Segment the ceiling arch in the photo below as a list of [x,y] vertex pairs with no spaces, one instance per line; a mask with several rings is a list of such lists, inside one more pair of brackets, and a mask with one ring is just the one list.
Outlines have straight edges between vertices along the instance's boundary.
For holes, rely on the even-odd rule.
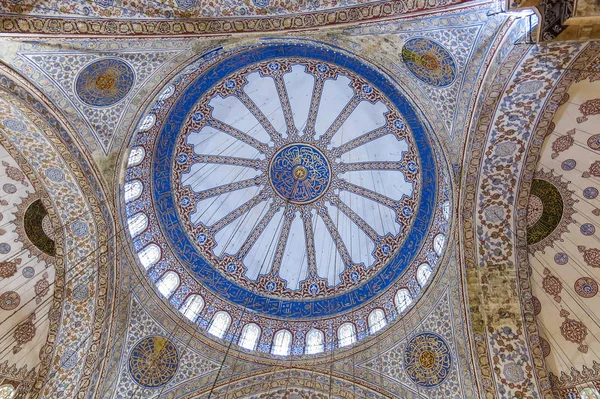
[[[74,143],[72,133],[68,133],[68,124],[39,100],[40,94],[18,75],[4,65],[0,65],[0,89],[3,94],[3,139],[22,163],[21,167],[34,186],[38,185],[48,192],[47,198],[41,193],[47,212],[52,215],[54,229],[31,225],[37,220],[35,216],[29,217],[27,212],[31,207],[21,213],[29,225],[24,227],[25,235],[31,235],[31,229],[44,230],[46,238],[57,230],[54,252],[56,256],[56,277],[52,284],[49,280],[48,289],[53,288],[54,296],[48,316],[50,321],[49,334],[37,365],[37,378],[31,392],[34,396],[74,395],[79,385],[89,383],[90,370],[97,368],[96,362],[102,337],[101,331],[113,315],[104,311],[109,304],[110,275],[114,259],[109,246],[114,237],[107,222],[111,220],[110,211],[97,200],[103,196],[103,188],[94,178],[96,171]],[[34,239],[32,243],[45,253],[46,259],[51,255],[50,249]],[[86,308],[87,312],[68,312],[69,309]]]

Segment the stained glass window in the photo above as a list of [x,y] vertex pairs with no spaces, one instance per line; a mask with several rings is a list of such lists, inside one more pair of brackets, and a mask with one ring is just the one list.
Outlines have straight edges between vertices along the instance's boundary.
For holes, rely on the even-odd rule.
[[199,314],[202,310],[204,306],[204,301],[200,295],[191,295],[185,302],[180,310],[190,321],[195,321]]
[[133,166],[137,165],[144,159],[145,155],[145,151],[143,147],[135,147],[131,149],[128,159],[128,166]]
[[161,253],[160,248],[155,244],[150,244],[141,250],[138,254],[139,259],[143,266],[147,269],[153,265],[160,259]]
[[160,292],[164,296],[168,298],[175,292],[179,285],[179,276],[174,272],[171,271],[164,274],[157,283],[157,287]]
[[148,220],[147,216],[143,213],[139,213],[128,219],[128,226],[131,236],[134,237],[136,236],[144,230],[145,230],[148,225]]
[[417,279],[422,288],[423,287],[425,286],[431,274],[431,269],[429,265],[426,263],[422,263],[419,267],[417,271]]
[[221,311],[216,313],[209,327],[208,332],[213,335],[219,338],[223,338],[228,329],[231,322],[231,316],[227,312]]
[[286,330],[279,330],[275,335],[273,343],[272,352],[275,355],[286,356],[290,354],[291,344],[292,340],[292,336],[290,332]]
[[409,307],[412,302],[412,299],[408,290],[406,289],[401,289],[396,293],[395,298],[395,302],[397,309],[398,313],[401,313]]
[[248,324],[243,328],[241,336],[239,341],[239,345],[246,349],[251,350],[255,349],[259,339],[260,333],[260,328],[256,324],[250,323],[252,324]]
[[320,331],[315,329],[311,329],[307,334],[306,339],[306,354],[313,354],[320,353],[324,351],[324,334]]
[[125,202],[128,202],[134,200],[140,196],[142,192],[143,188],[143,184],[138,180],[132,180],[134,181],[127,182],[124,186],[124,198]]
[[369,315],[368,322],[369,327],[371,335],[382,329],[387,324],[384,311],[381,309],[375,309]]
[[355,328],[352,323],[344,323],[338,330],[338,343],[339,347],[343,347],[348,346],[356,342],[356,337]]

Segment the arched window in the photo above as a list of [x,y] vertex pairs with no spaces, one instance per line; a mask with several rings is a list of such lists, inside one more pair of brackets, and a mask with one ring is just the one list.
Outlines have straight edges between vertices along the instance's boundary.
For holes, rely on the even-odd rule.
[[445,241],[445,235],[441,234],[438,234],[434,239],[434,244],[433,242],[434,249],[437,254],[437,255],[441,256]]
[[443,205],[443,215],[446,220],[449,220],[450,216],[450,201],[446,201]]
[[409,291],[406,289],[401,289],[396,293],[395,298],[395,302],[398,313],[401,313],[409,307],[412,302],[412,298],[410,295]]
[[343,347],[351,345],[356,341],[356,337],[355,328],[352,323],[346,323],[339,327],[338,332],[338,346]]
[[431,274],[431,267],[426,263],[422,263],[417,270],[417,280],[419,284],[423,287],[425,286]]
[[200,295],[191,295],[187,299],[183,305],[180,310],[190,321],[195,321],[199,314],[202,310],[204,306],[204,301]]
[[154,114],[148,114],[144,119],[141,124],[140,123],[139,130],[140,132],[144,132],[148,130],[153,127],[156,121],[156,118]]
[[157,283],[157,287],[159,291],[164,297],[168,298],[175,292],[179,285],[180,280],[178,274],[174,272],[170,271],[162,276]]
[[159,260],[161,255],[161,251],[159,247],[155,244],[150,244],[141,250],[138,254],[139,259],[143,266],[147,269],[153,265]]
[[173,95],[175,91],[175,89],[174,85],[170,85],[159,95],[158,99],[159,101],[163,101],[167,99]]
[[588,387],[589,388],[584,388],[580,393],[581,399],[600,399],[600,393],[597,389]]
[[131,237],[136,237],[140,233],[145,230],[148,225],[148,220],[147,216],[143,213],[138,213],[128,219],[128,226],[130,233]]
[[2,385],[4,386],[0,386],[0,399],[12,399],[14,396],[16,391],[14,387],[11,385]]
[[274,337],[272,350],[272,354],[281,356],[285,356],[289,355],[291,350],[292,336],[290,332],[286,330],[281,330],[276,333]]
[[311,329],[307,334],[306,339],[306,351],[305,349],[306,354],[315,354],[320,353],[324,351],[324,334],[319,330],[315,329]]
[[239,345],[245,349],[252,350],[256,349],[260,335],[261,330],[258,325],[253,323],[245,325],[243,329],[239,341]]
[[144,159],[145,155],[145,151],[143,147],[135,147],[131,149],[128,159],[128,166],[134,166],[139,164]]
[[138,180],[132,180],[134,181],[127,182],[124,186],[124,198],[125,202],[128,202],[136,199],[141,195],[143,188],[143,184]]
[[369,314],[368,321],[369,328],[371,334],[374,334],[383,328],[387,324],[384,311],[381,309],[375,309]]
[[220,311],[215,314],[211,323],[208,330],[209,333],[219,338],[223,338],[225,335],[231,323],[231,317],[228,313],[223,311]]

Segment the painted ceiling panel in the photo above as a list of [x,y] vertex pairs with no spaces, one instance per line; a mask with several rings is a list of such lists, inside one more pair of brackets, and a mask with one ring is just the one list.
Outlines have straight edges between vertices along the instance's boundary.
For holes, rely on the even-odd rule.
[[[581,372],[585,367],[593,369],[600,353],[600,321],[597,314],[600,307],[600,298],[597,294],[600,279],[599,242],[597,231],[600,220],[600,204],[598,194],[600,186],[600,137],[598,129],[600,122],[600,76],[595,72],[598,64],[589,65],[589,73],[583,71],[579,80],[571,85],[553,119],[554,129],[546,139],[533,183],[528,211],[528,239],[533,282],[534,304],[543,336],[542,345],[547,364],[556,377],[564,373],[570,375],[573,367]],[[599,378],[595,373],[587,377],[589,382]]]

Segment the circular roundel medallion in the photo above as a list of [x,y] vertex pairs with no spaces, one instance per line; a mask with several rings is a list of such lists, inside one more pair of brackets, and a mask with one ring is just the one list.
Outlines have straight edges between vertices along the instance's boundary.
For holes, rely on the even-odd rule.
[[174,344],[166,338],[159,336],[153,336],[145,338],[138,342],[131,351],[128,362],[130,374],[137,383],[145,387],[152,388],[163,386],[170,381],[177,371],[179,362],[179,356]]
[[326,157],[315,147],[303,144],[292,144],[283,148],[276,153],[271,162],[269,173],[271,183],[276,193],[284,199],[294,203],[303,204],[309,203],[317,199],[323,195],[329,185],[331,172]]
[[20,298],[19,294],[13,291],[8,291],[0,295],[0,307],[4,310],[12,310],[16,308],[17,308],[20,303]]
[[577,280],[574,285],[575,290],[580,297],[587,298],[591,298],[595,296],[598,292],[598,286],[597,282],[593,279],[589,277],[582,277]]
[[588,199],[593,199],[597,197],[599,193],[598,189],[594,187],[587,187],[583,192],[585,198]]
[[561,168],[566,171],[568,171],[573,170],[576,166],[577,162],[573,159],[568,159],[564,161],[563,161],[561,165]]
[[405,43],[402,50],[402,57],[409,70],[419,79],[428,84],[441,87],[450,85],[455,80],[456,74],[456,65],[454,60],[448,51],[439,44],[431,40],[424,38],[414,38]]
[[75,87],[76,95],[85,103],[92,106],[104,107],[112,105],[123,99],[129,92],[133,86],[135,77],[133,69],[124,61],[116,59],[109,58],[99,60],[90,64],[83,69],[76,78]]
[[446,379],[450,372],[452,361],[450,350],[447,344],[439,335],[432,333],[421,333],[411,339],[406,346],[404,356],[404,366],[407,374],[416,384],[425,387],[433,387],[439,385]]
[[600,134],[597,134],[592,136],[588,139],[587,144],[591,149],[596,150],[600,150]]

